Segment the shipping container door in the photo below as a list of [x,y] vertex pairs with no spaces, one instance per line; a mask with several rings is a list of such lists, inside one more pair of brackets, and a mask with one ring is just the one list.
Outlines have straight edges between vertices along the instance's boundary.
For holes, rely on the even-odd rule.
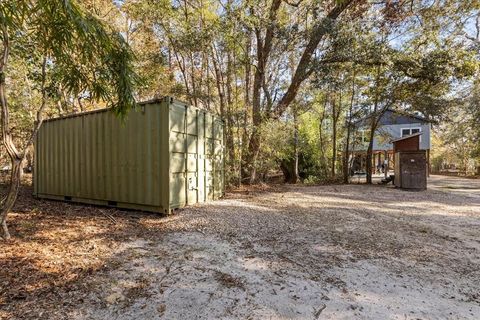
[[197,184],[198,198],[198,202],[202,202],[206,201],[206,194],[205,190],[206,188],[205,177],[206,179],[205,172],[205,163],[206,159],[205,150],[205,112],[199,112],[197,118],[198,135],[197,152]]
[[205,149],[206,153],[205,158],[205,182],[206,186],[205,191],[207,200],[214,200],[214,150],[215,146],[214,141],[214,117],[207,113],[205,121]]
[[186,124],[187,136],[187,165],[186,169],[187,175],[187,204],[193,204],[198,202],[198,143],[199,126],[198,125],[198,110],[191,108],[187,108],[187,120]]
[[172,103],[169,108],[170,137],[169,142],[170,152],[170,205],[173,207],[180,207],[186,205],[186,187],[187,155],[188,141],[186,129],[186,107],[181,105]]

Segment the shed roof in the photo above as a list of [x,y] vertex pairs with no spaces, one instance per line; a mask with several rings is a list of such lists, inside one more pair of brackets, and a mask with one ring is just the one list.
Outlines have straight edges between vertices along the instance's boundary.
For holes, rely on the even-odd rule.
[[392,140],[391,139],[391,143],[397,142],[403,140],[404,140],[418,136],[422,135],[423,133],[424,132],[420,132],[416,133],[409,135],[399,138]]

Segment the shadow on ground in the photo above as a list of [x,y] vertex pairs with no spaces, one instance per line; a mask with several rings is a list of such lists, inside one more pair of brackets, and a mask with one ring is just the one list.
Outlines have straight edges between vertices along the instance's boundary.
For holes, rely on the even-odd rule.
[[480,272],[480,208],[476,198],[442,191],[409,192],[376,186],[283,186],[271,191],[245,191],[228,194],[224,200],[188,208],[171,217],[32,199],[30,186],[22,186],[19,201],[9,221],[14,241],[5,245],[0,255],[0,317],[34,319],[135,319],[268,318],[313,319],[321,314],[324,319],[357,318],[367,319],[443,317],[451,312],[459,318],[472,319],[480,312]]

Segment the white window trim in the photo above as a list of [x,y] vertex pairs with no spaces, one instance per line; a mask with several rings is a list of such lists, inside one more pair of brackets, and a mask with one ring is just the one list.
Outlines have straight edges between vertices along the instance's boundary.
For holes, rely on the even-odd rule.
[[[413,128],[414,129],[418,129],[420,133],[422,132],[422,128],[420,127],[403,127],[405,128],[400,128],[400,133],[402,138],[404,137],[403,132],[403,130],[407,130],[408,128],[409,132],[409,135],[413,134],[412,133]],[[421,144],[421,134],[419,137],[419,141]]]
[[404,137],[403,132],[403,130],[407,130],[407,129],[409,130],[409,134],[408,134],[409,136],[411,132],[411,128],[400,128],[400,137],[402,138]]

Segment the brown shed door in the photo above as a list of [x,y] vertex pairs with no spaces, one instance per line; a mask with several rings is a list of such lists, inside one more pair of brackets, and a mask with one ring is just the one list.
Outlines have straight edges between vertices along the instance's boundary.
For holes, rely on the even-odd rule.
[[402,188],[413,189],[426,189],[426,157],[425,153],[405,153],[401,155],[401,171],[402,178],[401,182]]

